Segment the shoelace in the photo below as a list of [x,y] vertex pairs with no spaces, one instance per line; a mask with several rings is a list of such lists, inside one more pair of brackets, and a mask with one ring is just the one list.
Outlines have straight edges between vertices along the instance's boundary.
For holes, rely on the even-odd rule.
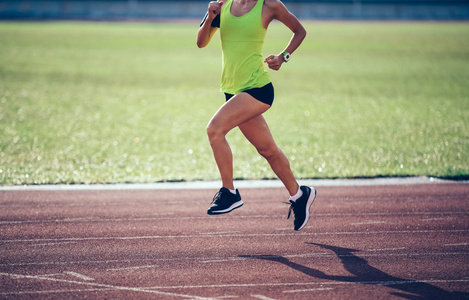
[[220,198],[222,193],[220,192],[222,191],[218,191],[215,195],[212,200],[212,204],[214,203]]
[[284,202],[282,203],[288,204],[290,205],[288,214],[287,219],[289,219],[291,214],[292,210],[294,211],[295,206],[295,202],[294,202],[291,200],[288,201],[290,202]]

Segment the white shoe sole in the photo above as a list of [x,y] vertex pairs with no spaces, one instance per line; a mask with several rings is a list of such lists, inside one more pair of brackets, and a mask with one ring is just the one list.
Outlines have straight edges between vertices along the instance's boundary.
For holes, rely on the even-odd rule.
[[223,210],[211,211],[210,215],[211,214],[221,214],[228,213],[235,209],[240,207],[244,204],[242,200],[239,201],[233,204],[228,208]]

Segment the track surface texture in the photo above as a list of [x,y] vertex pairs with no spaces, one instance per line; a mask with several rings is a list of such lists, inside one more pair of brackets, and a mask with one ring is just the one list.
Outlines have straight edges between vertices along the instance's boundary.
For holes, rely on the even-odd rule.
[[318,186],[318,195],[311,209],[311,220],[300,232],[293,231],[293,219],[287,220],[288,205],[282,203],[288,196],[283,188],[246,188],[240,190],[245,205],[227,215],[209,216],[206,211],[216,190],[210,189],[128,190],[0,190],[0,253],[1,299],[284,299],[469,299],[469,183],[433,183],[428,184],[358,186]]

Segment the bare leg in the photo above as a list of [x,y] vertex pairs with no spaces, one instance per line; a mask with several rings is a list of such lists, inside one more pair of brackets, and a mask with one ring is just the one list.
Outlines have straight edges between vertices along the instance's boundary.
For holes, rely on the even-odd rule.
[[277,146],[273,138],[269,128],[263,116],[260,115],[238,126],[245,136],[257,150],[268,162],[274,172],[286,187],[291,196],[295,195],[298,192],[299,186],[291,170],[289,162],[287,158],[281,150]]
[[230,189],[234,189],[233,178],[233,164],[232,153],[225,136],[230,130],[258,116],[259,116],[270,108],[270,106],[255,99],[247,93],[241,93],[234,96],[217,111],[210,121],[207,127],[207,133],[212,149],[221,177],[223,187]]

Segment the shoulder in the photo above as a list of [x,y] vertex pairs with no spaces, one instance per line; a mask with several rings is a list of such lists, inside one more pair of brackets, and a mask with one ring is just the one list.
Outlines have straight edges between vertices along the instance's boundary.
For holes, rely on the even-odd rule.
[[264,4],[267,8],[272,9],[280,9],[285,6],[284,5],[281,0],[264,0]]
[[275,18],[279,15],[286,12],[287,10],[284,4],[279,0],[264,0],[264,5],[268,12]]

